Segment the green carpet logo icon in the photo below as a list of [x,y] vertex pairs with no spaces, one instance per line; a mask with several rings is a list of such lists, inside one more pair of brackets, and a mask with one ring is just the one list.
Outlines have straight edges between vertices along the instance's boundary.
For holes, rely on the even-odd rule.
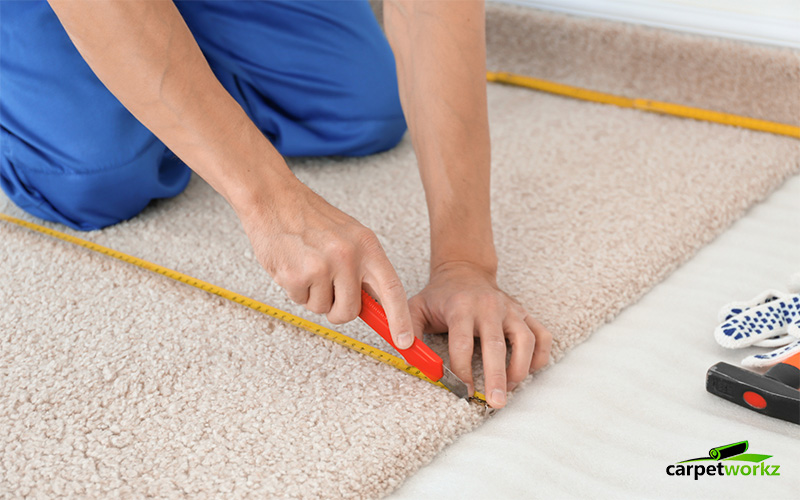
[[[695,481],[701,476],[753,476],[757,475],[766,476],[779,476],[779,465],[763,463],[773,455],[745,453],[749,447],[748,440],[710,448],[708,456],[684,460],[668,466],[666,471],[669,476],[694,476]],[[735,464],[735,462],[747,462],[758,465]],[[715,462],[712,464],[702,464],[697,462]],[[729,466],[721,462],[732,462]]]
[[691,459],[678,462],[680,464],[690,462],[708,461],[731,460],[753,462],[758,463],[772,457],[771,455],[753,454],[745,454],[749,446],[748,441],[743,441],[713,448],[709,452],[709,456]]

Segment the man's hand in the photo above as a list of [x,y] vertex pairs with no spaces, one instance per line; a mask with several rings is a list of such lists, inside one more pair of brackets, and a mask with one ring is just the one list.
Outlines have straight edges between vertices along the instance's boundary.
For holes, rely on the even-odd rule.
[[413,335],[405,291],[374,234],[353,219],[325,202],[295,178],[278,152],[217,80],[172,0],[98,2],[90,0],[51,0],[51,5],[75,45],[97,76],[127,109],[234,207],[253,245],[260,262],[295,301],[339,324],[354,319],[360,312],[362,284],[383,303],[397,347],[411,346]]
[[[482,0],[435,2],[416,2],[412,0],[384,1],[384,18],[387,35],[396,57],[400,95],[416,154],[428,204],[431,229],[431,283],[410,302],[416,333],[449,331],[452,371],[472,385],[471,363],[474,336],[481,340],[488,398],[492,407],[503,407],[506,401],[506,390],[512,388],[532,370],[543,366],[548,361],[551,335],[515,301],[497,287],[495,277],[498,263],[493,241],[490,202],[491,160],[486,88],[485,12]],[[506,371],[506,337],[512,344],[511,363]]]
[[[506,405],[506,391],[510,391],[530,373],[548,364],[552,340],[551,334],[516,301],[498,288],[494,274],[467,262],[450,262],[438,266],[432,271],[429,285],[409,301],[416,335],[421,338],[422,333],[436,333],[449,332],[449,349],[452,371],[473,389],[472,364],[474,337],[480,338],[484,369],[486,394],[491,406],[497,408]],[[509,341],[512,349],[510,363],[506,369],[506,337]]]
[[385,310],[394,342],[401,349],[410,347],[413,341],[413,331],[406,294],[401,282],[374,233],[350,216],[332,206],[306,186],[296,180],[281,188],[274,190],[250,203],[233,202],[260,263],[285,290],[293,301],[318,314],[326,314],[329,321],[335,324],[345,323],[357,318],[361,310],[361,287],[380,300]]

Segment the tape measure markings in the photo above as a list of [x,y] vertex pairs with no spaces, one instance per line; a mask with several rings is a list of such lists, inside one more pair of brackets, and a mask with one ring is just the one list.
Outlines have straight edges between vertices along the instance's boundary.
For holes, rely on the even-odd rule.
[[487,80],[491,82],[503,83],[523,87],[582,100],[614,105],[625,108],[630,108],[655,113],[694,119],[787,136],[800,139],[800,127],[786,124],[677,104],[639,98],[631,98],[596,91],[536,78],[502,72],[487,72]]
[[[0,219],[76,245],[164,276],[268,315],[317,335],[333,341],[338,344],[368,356],[378,361],[410,374],[420,379],[447,390],[440,382],[431,380],[420,371],[398,357],[318,324],[255,300],[171,269],[153,263],[56,230],[0,213]],[[476,391],[470,400],[485,406],[486,402],[484,395]]]

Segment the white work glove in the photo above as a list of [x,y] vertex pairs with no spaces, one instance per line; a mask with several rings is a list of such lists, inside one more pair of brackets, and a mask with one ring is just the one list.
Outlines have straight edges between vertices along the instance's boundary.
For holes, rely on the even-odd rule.
[[752,346],[779,348],[768,353],[753,355],[742,360],[741,364],[748,367],[766,367],[776,364],[800,351],[800,272],[792,277],[790,286],[791,292],[783,292],[775,290],[767,290],[748,302],[734,302],[723,306],[719,314],[720,325],[714,331],[715,340],[724,347],[736,349]]

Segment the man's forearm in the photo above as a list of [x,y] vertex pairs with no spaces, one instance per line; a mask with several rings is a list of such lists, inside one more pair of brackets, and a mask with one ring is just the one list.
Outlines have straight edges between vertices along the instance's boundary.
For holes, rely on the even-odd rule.
[[[203,177],[232,204],[268,193],[281,183],[274,180],[284,178],[290,183],[293,178],[281,157],[214,76],[201,51],[172,0],[147,1],[129,0],[98,1],[74,0],[50,0],[51,5],[76,47],[97,76],[134,116],[146,126],[191,168]],[[272,183],[263,175],[268,171],[272,178]]]
[[401,100],[407,120],[425,188],[431,223],[431,269],[451,261],[468,261],[494,273],[497,266],[492,234],[490,208],[490,149],[486,94],[484,1],[404,1],[386,0],[384,7],[384,18],[387,34],[396,57]]

